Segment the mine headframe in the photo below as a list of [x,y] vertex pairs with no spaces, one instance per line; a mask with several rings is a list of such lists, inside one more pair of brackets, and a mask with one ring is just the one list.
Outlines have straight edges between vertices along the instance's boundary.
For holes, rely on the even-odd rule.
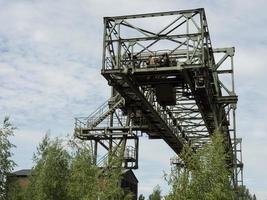
[[124,168],[138,168],[138,137],[146,133],[152,139],[162,139],[179,155],[184,145],[190,143],[193,148],[197,150],[210,141],[210,137],[216,129],[225,135],[225,147],[231,158],[229,164],[233,169],[233,183],[238,184],[238,167],[243,162],[237,159],[237,146],[235,118],[235,114],[237,99],[234,88],[234,75],[233,64],[234,48],[212,48],[204,9],[198,9],[112,17],[104,17],[103,59],[101,72],[112,88],[111,98],[91,115],[88,118],[76,118],[76,136],[82,139],[94,141],[95,147],[95,155],[97,155],[97,143],[109,152],[114,151],[121,143],[125,152]]

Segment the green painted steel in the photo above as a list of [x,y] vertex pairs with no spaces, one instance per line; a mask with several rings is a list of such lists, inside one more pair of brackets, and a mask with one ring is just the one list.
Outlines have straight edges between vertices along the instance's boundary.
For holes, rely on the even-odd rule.
[[[241,152],[241,140],[237,139],[236,132],[235,111],[238,98],[234,88],[234,64],[233,60],[235,51],[234,47],[224,48],[212,48],[205,12],[203,8],[198,9],[112,17],[104,17],[103,56],[101,74],[105,77],[112,88],[111,98],[91,115],[88,118],[76,118],[75,134],[79,138],[92,141],[95,146],[95,156],[100,146],[108,152],[116,150],[119,145],[123,146],[125,152],[124,167],[131,169],[138,169],[138,138],[144,134],[148,135],[150,139],[162,139],[179,155],[185,144],[190,143],[196,151],[209,141],[212,133],[217,130],[225,134],[225,147],[230,156],[229,165],[233,170],[233,186],[243,185],[243,166]],[[108,156],[98,161],[96,158],[96,163],[101,164]]]

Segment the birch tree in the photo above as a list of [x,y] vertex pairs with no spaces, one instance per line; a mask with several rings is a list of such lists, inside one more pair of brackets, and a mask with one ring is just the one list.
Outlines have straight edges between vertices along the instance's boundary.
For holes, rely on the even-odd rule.
[[14,135],[14,132],[15,128],[10,122],[8,117],[5,117],[1,128],[0,129],[0,200],[4,200],[6,199],[7,191],[7,176],[13,169],[16,164],[15,163],[12,159],[12,149],[16,146],[10,142],[10,137]]

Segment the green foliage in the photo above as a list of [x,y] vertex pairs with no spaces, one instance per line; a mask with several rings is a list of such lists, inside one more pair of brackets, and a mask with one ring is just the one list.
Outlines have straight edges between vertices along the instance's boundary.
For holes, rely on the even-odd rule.
[[30,181],[29,186],[27,190],[27,195],[28,199],[43,200],[67,200],[67,183],[69,175],[69,155],[62,145],[60,140],[56,139],[52,141],[49,138],[47,134],[41,143],[38,148],[37,153],[34,157],[35,165],[32,171],[32,176],[30,177]]
[[8,187],[7,200],[22,200],[26,199],[25,195],[26,189],[21,188],[20,184],[19,186],[19,181],[16,181],[8,183]]
[[104,165],[102,168],[96,167],[93,160],[92,151],[91,147],[84,142],[80,142],[73,140],[69,143],[71,144],[73,154],[71,162],[70,176],[68,186],[69,199],[93,200],[98,199],[105,200],[127,200],[132,196],[129,194],[125,194],[121,188],[122,168],[122,153],[120,149],[115,152],[110,152],[109,160]]
[[145,200],[145,198],[142,193],[140,196],[139,194],[138,200]]
[[[91,147],[82,142],[78,144],[73,140],[68,147],[68,152],[63,145],[61,140],[57,139],[51,140],[47,134],[37,148],[37,152],[33,155],[35,164],[32,170],[32,174],[29,181],[29,187],[25,189],[21,189],[18,182],[11,182],[7,188],[6,177],[16,164],[11,158],[12,155],[11,150],[15,146],[9,141],[9,137],[14,135],[14,128],[6,117],[0,132],[0,200],[26,200],[30,199],[39,200],[94,200],[98,199],[105,200],[131,200],[132,194],[127,194],[120,188],[123,168],[122,169],[123,147],[119,148],[116,152],[110,152],[109,159],[103,168],[96,167],[93,159]],[[230,184],[230,178],[231,173],[226,165],[227,157],[223,144],[224,139],[221,133],[214,133],[211,143],[204,146],[205,147],[197,152],[193,152],[190,146],[185,147],[181,156],[187,167],[185,169],[173,171],[167,179],[171,187],[171,192],[164,198],[168,200],[229,200],[234,199],[234,194]],[[238,188],[241,200],[256,200],[256,195],[252,196],[246,187]],[[162,199],[160,186],[156,186],[148,200],[158,200]],[[145,200],[144,196],[140,195],[138,200]]]
[[[8,195],[4,196],[6,193],[6,174],[11,171],[15,164],[10,158],[12,155],[10,149],[15,146],[9,142],[8,137],[13,135],[14,128],[6,118],[4,121],[3,128],[0,129],[0,134],[1,159],[1,177],[1,191],[0,200],[26,200],[30,199],[39,200],[94,200],[98,199],[105,200],[131,200],[132,194],[127,194],[120,188],[123,168],[122,169],[123,147],[119,148],[116,152],[110,152],[109,159],[102,169],[95,166],[92,154],[92,150],[90,146],[83,142],[77,143],[73,140],[67,147],[69,151],[63,145],[61,140],[57,139],[51,140],[47,134],[37,148],[37,152],[33,155],[35,164],[32,170],[32,175],[30,178],[28,189],[22,189],[16,181],[9,184],[8,191]],[[187,167],[186,169],[173,171],[168,178],[168,182],[171,186],[171,192],[164,198],[168,200],[229,200],[234,199],[234,194],[230,184],[230,171],[226,165],[227,157],[223,144],[224,140],[222,134],[218,133],[214,133],[211,143],[204,146],[205,147],[197,152],[193,152],[190,146],[185,147],[181,156]],[[243,200],[255,200],[256,196],[249,193],[248,189],[241,186],[238,190]],[[148,200],[158,200],[162,199],[160,186],[156,186]],[[140,195],[138,200],[145,200],[144,196]]]
[[158,185],[153,189],[153,193],[149,195],[149,200],[161,200],[161,190],[159,186]]
[[122,190],[121,185],[122,176],[123,170],[122,166],[123,152],[123,148],[121,147],[114,151],[115,152],[110,152],[108,163],[106,163],[102,171],[101,177],[98,179],[99,191],[99,199],[104,200],[120,200],[118,199],[125,200],[130,200],[132,196],[131,193],[126,193]]
[[99,175],[99,169],[94,165],[93,164],[91,154],[91,150],[85,146],[84,147],[77,149],[72,160],[72,162],[70,168],[70,175],[68,183],[68,195],[70,200],[93,200],[97,199],[98,192],[97,183],[97,179]]
[[249,191],[249,189],[244,186],[240,186],[238,189],[238,193],[239,197],[240,200],[256,200],[256,198],[255,193],[253,196]]
[[16,165],[14,161],[11,159],[12,155],[11,149],[15,147],[9,140],[10,136],[13,136],[14,134],[15,127],[11,124],[8,117],[5,117],[2,127],[0,129],[0,176],[0,200],[5,200],[6,198],[7,193],[6,190],[7,187],[6,178],[8,174],[8,173],[12,171],[14,166]]
[[230,177],[231,173],[227,165],[227,154],[225,151],[223,143],[224,141],[222,134],[218,133],[214,133],[212,139],[211,143],[204,146],[204,148],[193,154],[191,147],[186,147],[181,155],[187,167],[178,173],[176,171],[172,173],[168,180],[172,188],[171,193],[165,198],[168,200],[184,200],[188,199],[195,200],[215,200],[213,199],[222,200],[229,200],[234,199],[234,193],[230,183]]
[[69,151],[67,151],[63,148],[62,141],[58,139],[52,140],[46,135],[38,147],[35,155],[34,153],[34,160],[35,164],[26,194],[26,199],[43,200],[61,200],[94,200],[98,199],[105,200],[130,200],[132,194],[125,194],[121,188],[122,168],[122,154],[118,154],[111,156],[109,161],[102,169],[94,165],[91,147],[85,143],[72,140],[67,147]]

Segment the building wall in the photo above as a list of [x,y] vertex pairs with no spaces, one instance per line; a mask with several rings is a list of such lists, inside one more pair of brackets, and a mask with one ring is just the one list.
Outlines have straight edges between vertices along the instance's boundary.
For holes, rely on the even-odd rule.
[[20,187],[23,188],[27,188],[29,183],[29,181],[28,177],[19,177],[18,179]]

